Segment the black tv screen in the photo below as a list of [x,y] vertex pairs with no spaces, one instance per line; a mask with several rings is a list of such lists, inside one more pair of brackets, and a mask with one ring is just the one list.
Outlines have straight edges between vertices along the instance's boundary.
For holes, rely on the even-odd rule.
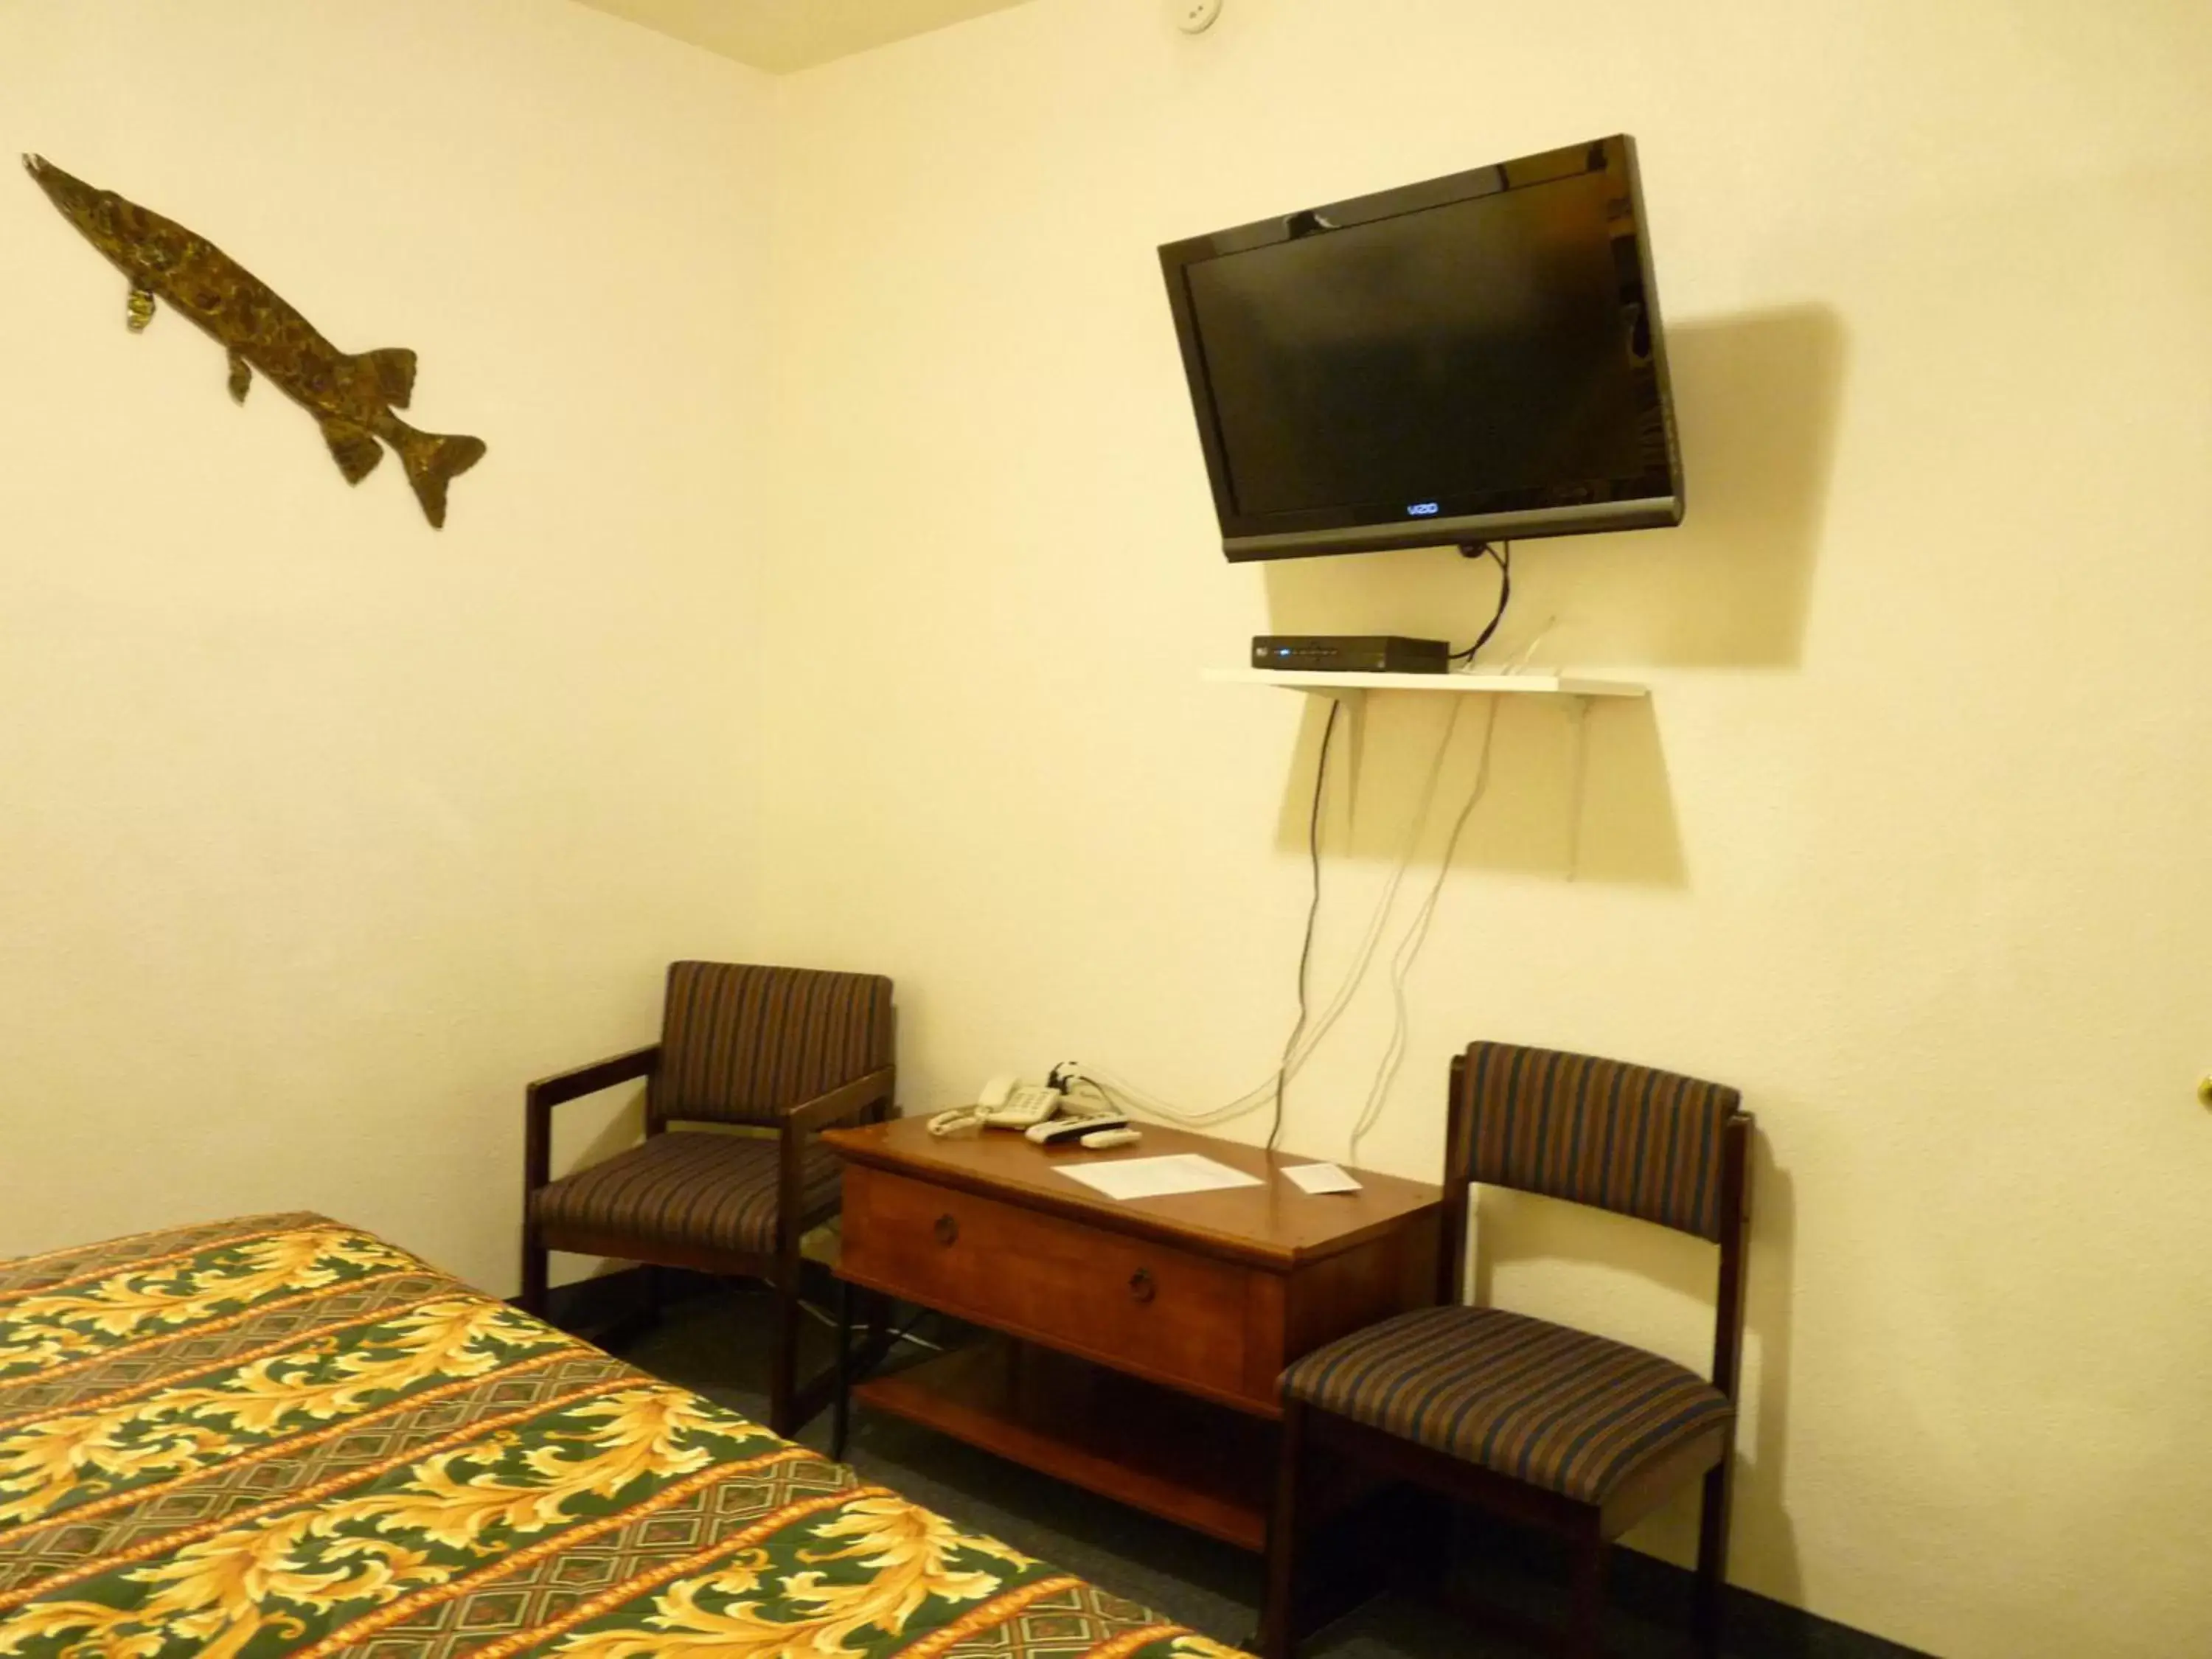
[[1681,521],[1683,485],[1632,139],[1620,136],[1167,245],[1159,250],[1228,557],[1241,560],[1663,526]]

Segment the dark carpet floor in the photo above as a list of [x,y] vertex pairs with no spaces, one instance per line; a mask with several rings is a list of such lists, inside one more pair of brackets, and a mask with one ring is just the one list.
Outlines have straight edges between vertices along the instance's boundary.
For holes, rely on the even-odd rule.
[[[1225,1643],[1243,1644],[1253,1637],[1262,1584],[1258,1558],[896,1419],[856,1408],[848,1459],[864,1480],[890,1486],[975,1530],[985,1532]],[[605,1332],[582,1331],[634,1364],[765,1422],[769,1303],[764,1287],[701,1288],[702,1281],[674,1287],[658,1321]],[[1525,1659],[1526,1649],[1479,1635],[1466,1620],[1413,1596],[1386,1593],[1306,1640],[1304,1659]],[[1616,1551],[1615,1612],[1607,1642],[1617,1659],[1674,1659],[1686,1650],[1679,1577]],[[1548,1619],[1558,1614],[1564,1569],[1538,1540],[1484,1531],[1470,1541],[1463,1527],[1461,1546],[1484,1595]],[[1734,1617],[1728,1649],[1732,1659],[1855,1659],[1905,1650],[1791,1613],[1778,1620]],[[826,1365],[834,1349],[830,1330],[810,1319],[805,1370]],[[826,1452],[831,1423],[826,1412],[799,1437]],[[961,1328],[928,1320],[917,1334],[957,1341]],[[927,1352],[907,1343],[890,1363],[910,1363]]]

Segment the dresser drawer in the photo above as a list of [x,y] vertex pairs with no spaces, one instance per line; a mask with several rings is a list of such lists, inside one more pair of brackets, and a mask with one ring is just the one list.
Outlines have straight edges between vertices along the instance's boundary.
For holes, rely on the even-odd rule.
[[879,1290],[1139,1375],[1273,1410],[1275,1358],[1248,1353],[1248,1317],[1274,1302],[1257,1270],[877,1170],[848,1164],[844,1176],[842,1273]]

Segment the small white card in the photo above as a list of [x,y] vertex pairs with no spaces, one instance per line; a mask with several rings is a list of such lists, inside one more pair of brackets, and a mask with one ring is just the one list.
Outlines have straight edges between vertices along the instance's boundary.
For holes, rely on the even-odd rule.
[[1361,1191],[1361,1182],[1332,1162],[1282,1168],[1281,1173],[1309,1194],[1320,1194]]
[[1261,1184],[1259,1179],[1199,1154],[1183,1154],[1059,1165],[1059,1172],[1117,1200],[1157,1197]]

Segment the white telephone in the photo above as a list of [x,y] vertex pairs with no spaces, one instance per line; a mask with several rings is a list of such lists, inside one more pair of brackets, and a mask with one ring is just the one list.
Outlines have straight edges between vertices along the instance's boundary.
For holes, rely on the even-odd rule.
[[984,1085],[975,1106],[946,1111],[930,1119],[930,1133],[943,1137],[977,1126],[1024,1131],[1054,1118],[1066,1100],[1060,1089],[1048,1085],[1027,1084],[1011,1075],[994,1078]]
[[1026,1130],[1056,1115],[1066,1098],[1060,1090],[1050,1085],[1025,1084],[1012,1076],[1001,1076],[987,1082],[978,1097],[979,1120],[988,1126]]

